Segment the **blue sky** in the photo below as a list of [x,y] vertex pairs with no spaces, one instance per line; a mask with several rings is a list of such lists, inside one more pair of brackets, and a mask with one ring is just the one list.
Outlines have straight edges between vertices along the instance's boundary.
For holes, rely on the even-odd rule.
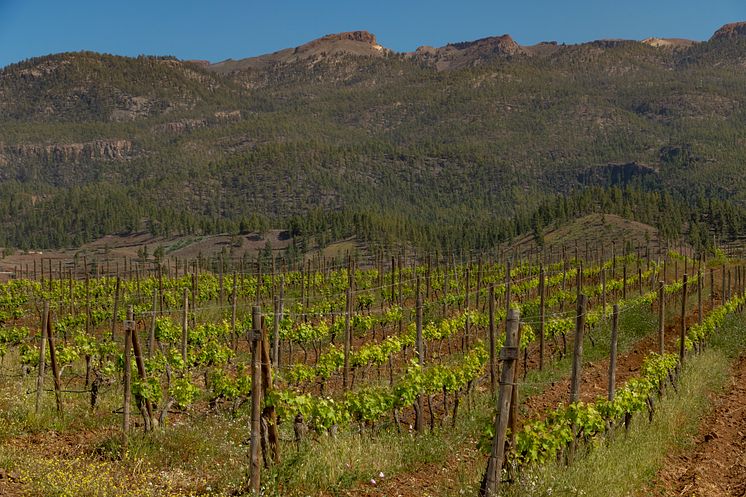
[[370,0],[363,2],[352,0],[277,0],[271,1],[207,0],[130,0],[119,2],[108,0],[0,0],[0,66],[35,56],[64,51],[90,50],[126,55],[150,54],[171,55],[187,59],[207,59],[212,61],[256,55],[298,45],[325,34],[364,28],[376,34],[380,44],[398,51],[410,51],[421,45],[441,46],[447,43],[509,33],[522,45],[548,40],[571,43],[603,38],[623,38],[640,39],[650,36],[707,39],[722,24],[746,19],[746,0],[449,0],[414,1]]

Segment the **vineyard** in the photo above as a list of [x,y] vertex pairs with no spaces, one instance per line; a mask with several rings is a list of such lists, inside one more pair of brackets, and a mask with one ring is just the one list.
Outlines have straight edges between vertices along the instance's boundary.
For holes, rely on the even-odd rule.
[[[127,260],[105,268],[78,261],[41,261],[0,286],[1,421],[0,493],[11,495],[407,495],[458,493],[446,473],[460,470],[448,461],[457,448],[470,467],[460,488],[482,495],[520,494],[536,468],[555,464],[573,466],[605,440],[617,438],[639,419],[654,420],[659,401],[675,394],[687,361],[701,353],[731,315],[740,313],[746,302],[746,273],[737,260],[719,251],[698,255],[682,250],[654,254],[646,247],[580,253],[569,258],[567,250],[516,257],[394,254],[339,260],[313,258],[294,268],[279,267],[272,261],[172,261],[157,263]],[[598,381],[587,381],[584,370],[594,371]]]

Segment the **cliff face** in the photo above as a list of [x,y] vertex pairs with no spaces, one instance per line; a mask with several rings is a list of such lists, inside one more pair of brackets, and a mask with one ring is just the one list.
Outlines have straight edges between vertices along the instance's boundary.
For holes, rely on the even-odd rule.
[[46,145],[34,144],[26,144],[0,147],[0,163],[7,163],[17,160],[33,160],[45,163],[59,163],[80,162],[94,160],[116,161],[130,158],[134,153],[133,143],[129,140],[100,140],[83,143],[55,144]]
[[221,124],[237,122],[241,120],[242,115],[240,110],[232,111],[219,111],[214,113],[211,117],[193,118],[186,118],[175,121],[169,122],[156,126],[153,130],[176,134],[180,134],[207,127],[216,126]]

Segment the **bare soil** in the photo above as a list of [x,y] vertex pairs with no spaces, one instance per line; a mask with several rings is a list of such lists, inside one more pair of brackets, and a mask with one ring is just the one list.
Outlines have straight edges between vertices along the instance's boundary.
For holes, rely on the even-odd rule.
[[655,495],[663,497],[675,496],[694,497],[746,497],[746,354],[740,358],[734,369],[729,388],[713,400],[714,409],[701,423],[699,431],[694,437],[694,445],[692,449],[682,454],[669,456],[663,468],[659,471],[655,481]]

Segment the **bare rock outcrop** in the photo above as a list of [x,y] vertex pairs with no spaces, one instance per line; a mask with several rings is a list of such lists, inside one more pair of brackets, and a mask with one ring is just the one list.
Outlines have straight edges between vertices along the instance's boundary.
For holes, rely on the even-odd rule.
[[443,47],[435,48],[427,46],[419,47],[411,56],[434,65],[439,70],[457,69],[463,67],[475,66],[496,58],[527,54],[526,50],[512,39],[510,35],[506,35],[489,37],[467,42],[451,43]]
[[88,160],[98,160],[115,161],[129,159],[134,153],[133,141],[121,139],[115,140],[98,140],[84,143],[50,144],[45,145],[37,144],[25,144],[5,146],[0,151],[0,157],[4,157],[6,163],[15,159],[36,160],[47,163],[81,162]]
[[746,38],[746,22],[733,22],[735,23],[730,23],[723,26],[715,32],[711,38],[711,41],[718,40],[738,38]]

